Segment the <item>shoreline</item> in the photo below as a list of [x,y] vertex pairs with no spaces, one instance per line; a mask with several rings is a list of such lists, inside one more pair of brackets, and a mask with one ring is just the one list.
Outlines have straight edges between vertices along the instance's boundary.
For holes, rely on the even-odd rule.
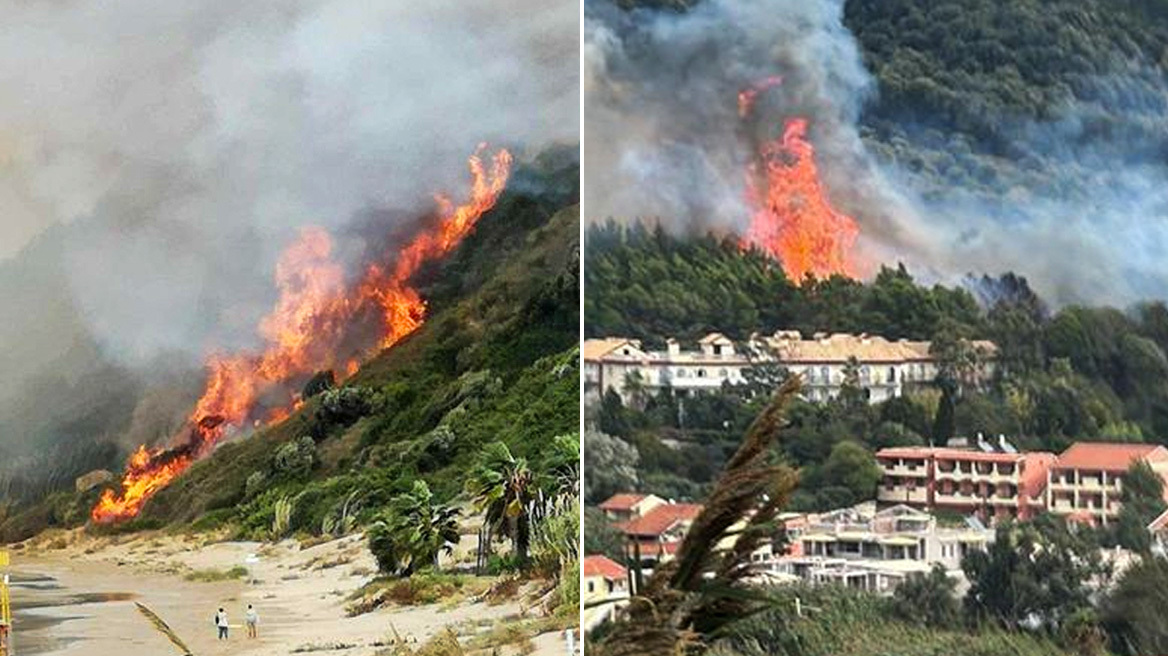
[[[375,577],[376,565],[360,534],[304,548],[289,539],[276,544],[215,541],[207,536],[174,536],[155,534],[95,538],[75,531],[40,536],[11,551],[16,644],[19,656],[124,656],[128,653],[181,654],[136,608],[135,601],[144,604],[166,622],[194,653],[214,655],[281,656],[294,651],[356,656],[375,656],[396,634],[419,644],[443,630],[473,623],[517,621],[525,613],[519,599],[497,604],[478,602],[385,607],[354,617],[346,616],[347,597]],[[553,633],[534,638],[537,654],[564,654],[563,638]],[[242,622],[247,604],[254,604],[260,618],[258,639],[247,640]],[[218,641],[212,619],[219,606],[226,609],[232,626],[229,641]],[[203,581],[187,578],[194,572],[210,579],[239,566],[247,569],[246,578]]]

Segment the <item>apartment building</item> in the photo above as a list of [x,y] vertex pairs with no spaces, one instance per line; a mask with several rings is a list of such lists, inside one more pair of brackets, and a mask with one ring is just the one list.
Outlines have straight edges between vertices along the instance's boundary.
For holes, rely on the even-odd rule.
[[896,505],[876,512],[874,503],[810,516],[806,525],[792,541],[797,545],[789,553],[775,557],[764,564],[768,572],[800,579],[813,583],[833,583],[880,593],[889,593],[910,574],[927,572],[938,563],[955,576],[959,576],[962,558],[972,550],[984,550],[993,536],[988,529],[969,527],[952,528],[939,526],[932,515],[906,505]]
[[1092,524],[1107,524],[1117,517],[1122,498],[1124,475],[1133,464],[1142,460],[1168,481],[1168,449],[1158,445],[1097,443],[1081,442],[1075,444],[1059,455],[1057,462],[1050,469],[1046,486],[1046,507],[1052,512]]
[[903,504],[932,511],[946,510],[966,515],[975,515],[988,522],[1009,518],[1026,519],[1045,509],[1045,494],[1048,472],[1057,457],[1050,453],[1021,453],[929,447],[902,447],[879,450],[875,456],[884,474],[876,496],[881,504]]
[[[582,349],[586,401],[595,403],[606,390],[614,390],[626,403],[635,402],[637,394],[654,394],[665,387],[683,395],[719,389],[725,384],[739,384],[745,381],[744,370],[763,362],[773,362],[804,378],[803,395],[810,401],[824,401],[838,396],[847,378],[849,364],[855,362],[857,382],[872,404],[900,396],[914,386],[932,383],[937,373],[936,361],[930,353],[931,343],[926,341],[888,340],[880,336],[818,333],[806,340],[798,331],[782,330],[768,336],[753,335],[741,350],[722,333],[710,333],[697,342],[697,350],[687,350],[676,340],[667,340],[665,351],[648,351],[636,340],[617,338],[585,340]],[[970,344],[982,354],[980,370],[974,374],[981,380],[991,375],[996,346],[989,341],[975,341]]]

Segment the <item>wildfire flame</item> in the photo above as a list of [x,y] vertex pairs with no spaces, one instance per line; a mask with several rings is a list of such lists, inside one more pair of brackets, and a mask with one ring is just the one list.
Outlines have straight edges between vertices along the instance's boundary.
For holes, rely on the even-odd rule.
[[[751,210],[750,224],[742,241],[744,247],[757,247],[779,260],[788,276],[798,285],[809,274],[822,279],[837,273],[855,278],[857,269],[852,250],[860,230],[856,221],[833,207],[819,176],[814,147],[807,139],[808,119],[793,118],[786,121],[780,138],[765,142],[759,147],[757,159],[748,166],[746,177],[746,199]],[[738,98],[740,115],[744,118],[750,114],[759,93],[781,83],[781,78],[773,77],[740,93]]]
[[[145,502],[213,448],[233,428],[242,426],[256,413],[259,399],[287,382],[328,368],[342,368],[349,377],[359,368],[359,359],[339,352],[351,326],[371,314],[376,317],[379,329],[372,350],[391,347],[424,324],[427,304],[409,281],[424,263],[445,256],[471,232],[481,216],[495,205],[508,180],[513,157],[505,150],[497,151],[488,165],[482,160],[480,148],[468,161],[472,182],[469,200],[459,206],[445,196],[435,196],[438,219],[434,226],[417,234],[395,254],[389,265],[371,264],[356,284],[346,285],[344,269],[331,259],[333,244],[328,232],[315,226],[302,229],[298,240],[283,253],[277,265],[275,279],[279,297],[274,309],[259,323],[258,331],[268,345],[261,353],[212,354],[207,361],[208,378],[203,392],[189,418],[189,428],[177,447],[148,449],[143,445],[129,458],[119,493],[106,489],[90,515],[95,522],[107,523],[135,517]],[[286,418],[304,402],[296,395],[289,393],[286,404],[268,412],[265,421],[274,422]]]

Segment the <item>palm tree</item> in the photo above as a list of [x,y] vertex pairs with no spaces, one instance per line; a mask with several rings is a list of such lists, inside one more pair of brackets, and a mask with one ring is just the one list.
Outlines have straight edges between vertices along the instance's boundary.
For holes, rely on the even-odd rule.
[[515,457],[503,442],[495,442],[485,447],[480,461],[467,480],[466,489],[477,511],[485,514],[484,522],[495,530],[497,534],[504,533],[510,538],[516,554],[521,563],[526,561],[530,542],[532,512],[542,508],[544,497],[536,477],[525,458]]
[[544,466],[547,472],[542,486],[547,497],[554,499],[579,499],[580,463],[580,439],[578,433],[555,436],[552,440],[550,452]]
[[382,571],[409,576],[420,566],[429,565],[437,568],[440,554],[444,552],[450,554],[461,538],[458,524],[459,510],[437,502],[425,481],[419,480],[414,483],[410,492],[399,495],[392,500],[388,509],[368,530],[370,549],[374,554]]

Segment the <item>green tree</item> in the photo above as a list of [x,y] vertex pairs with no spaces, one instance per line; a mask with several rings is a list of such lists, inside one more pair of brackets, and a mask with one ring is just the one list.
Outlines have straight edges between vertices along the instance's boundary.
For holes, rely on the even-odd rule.
[[916,573],[909,576],[896,587],[891,602],[892,611],[905,622],[937,628],[949,628],[958,624],[960,606],[955,595],[956,581],[948,576],[943,565],[935,562],[929,573],[925,574]]
[[1137,460],[1127,470],[1123,478],[1122,504],[1116,524],[1116,541],[1123,547],[1146,554],[1151,548],[1151,538],[1146,528],[1149,523],[1165,510],[1163,495],[1164,481],[1144,460]]
[[493,528],[496,535],[508,537],[517,556],[522,563],[526,560],[530,543],[532,514],[538,511],[537,505],[542,503],[537,477],[524,458],[516,458],[507,446],[499,441],[485,446],[479,461],[471,472],[466,484],[466,490],[477,512],[485,513],[484,521]]
[[583,435],[584,451],[587,461],[583,476],[585,500],[590,503],[598,503],[618,492],[638,489],[639,478],[638,473],[639,453],[635,447],[621,439],[598,431],[586,430]]
[[409,576],[419,568],[429,566],[437,568],[439,555],[443,553],[452,553],[460,538],[458,520],[460,513],[458,509],[437,502],[425,481],[417,480],[409,492],[394,497],[389,506],[368,529],[369,546],[383,573]]
[[972,551],[963,559],[962,566],[970,585],[964,601],[967,610],[976,621],[994,621],[1009,629],[1015,629],[1024,621],[1034,619],[1051,628],[1080,610],[1091,608],[1091,582],[1108,572],[1101,560],[1099,545],[1088,531],[1072,532],[1061,518],[1043,515],[1030,522],[1017,524],[1004,523],[998,526],[994,542],[984,551]]
[[829,457],[819,471],[819,482],[825,489],[835,487],[847,489],[855,501],[865,500],[873,497],[882,475],[881,469],[870,452],[858,442],[846,440],[834,445]]
[[593,507],[586,507],[584,511],[584,553],[591,555],[604,555],[619,563],[626,562],[624,534],[614,527],[602,511]]
[[1132,655],[1168,653],[1168,615],[1163,610],[1168,607],[1168,561],[1161,557],[1145,557],[1124,572],[1111,592],[1106,596],[1101,605],[1102,623],[1108,634],[1111,649],[1118,654]]

